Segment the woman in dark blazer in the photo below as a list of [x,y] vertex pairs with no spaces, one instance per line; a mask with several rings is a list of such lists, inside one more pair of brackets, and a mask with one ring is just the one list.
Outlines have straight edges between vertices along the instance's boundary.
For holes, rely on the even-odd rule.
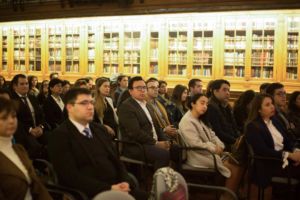
[[283,174],[283,163],[290,161],[291,168],[293,177],[299,178],[299,174],[300,168],[293,165],[292,162],[298,166],[300,163],[300,152],[294,150],[282,124],[274,116],[275,112],[275,108],[273,100],[271,96],[263,94],[259,94],[253,99],[250,111],[246,125],[245,133],[247,141],[253,149],[255,155],[276,158],[283,161],[282,163],[277,161],[263,160],[255,160],[254,164],[249,169],[251,185],[251,193],[255,197],[257,197],[257,186],[265,188],[267,199],[271,199],[271,193],[272,189],[270,185],[272,176],[279,174]]
[[60,96],[62,93],[62,85],[63,81],[59,79],[52,79],[49,83],[49,94],[45,102],[43,107],[46,121],[50,126],[52,130],[59,126],[63,121],[64,117],[63,113],[64,105],[62,98]]
[[12,144],[12,138],[17,128],[16,110],[12,102],[12,101],[2,98],[0,98],[0,181],[0,199],[11,200],[50,200],[52,199],[45,188],[42,184],[37,176],[29,158],[27,153],[21,145]]

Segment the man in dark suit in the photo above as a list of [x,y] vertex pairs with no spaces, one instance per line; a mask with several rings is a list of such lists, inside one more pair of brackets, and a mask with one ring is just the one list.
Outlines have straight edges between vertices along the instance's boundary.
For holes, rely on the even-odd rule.
[[[137,76],[130,79],[128,87],[131,97],[124,101],[118,109],[119,122],[122,135],[122,139],[136,142],[143,145],[146,154],[147,160],[154,164],[155,169],[169,165],[169,143],[166,138],[159,126],[159,125],[154,116],[154,112],[151,106],[147,105],[146,98],[147,88],[145,82],[141,77]],[[126,145],[124,148],[124,154],[130,157],[137,159],[142,159],[142,155],[140,151],[137,146],[130,146]]]
[[68,119],[61,124],[57,129],[55,129],[49,138],[49,154],[55,170],[58,176],[60,184],[80,190],[85,193],[91,198],[101,192],[107,190],[116,190],[124,192],[130,192],[137,199],[147,199],[147,194],[134,188],[134,184],[132,184],[126,170],[118,158],[110,137],[106,129],[101,125],[92,122],[94,113],[94,101],[90,91],[85,88],[73,88],[66,93],[65,100],[65,106],[68,113]]
[[12,87],[13,91],[11,97],[11,98],[17,102],[18,106],[17,119],[18,117],[18,129],[15,135],[16,142],[21,144],[25,147],[29,154],[31,158],[44,157],[44,147],[47,143],[47,136],[45,135],[44,128],[46,127],[44,119],[43,114],[38,104],[37,99],[33,96],[28,94],[29,88],[28,81],[26,76],[22,74],[18,74],[14,76],[11,82]]

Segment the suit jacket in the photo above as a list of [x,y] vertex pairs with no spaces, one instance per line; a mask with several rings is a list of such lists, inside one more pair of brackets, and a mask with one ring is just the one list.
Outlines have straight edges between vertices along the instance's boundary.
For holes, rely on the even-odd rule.
[[[201,123],[199,119],[194,118],[189,110],[183,117],[179,124],[179,129],[183,139],[185,143],[188,147],[198,147],[206,149],[214,153],[216,145],[221,146],[219,147],[224,148],[224,145],[211,129],[206,126],[203,122]],[[212,156],[208,152],[200,151],[187,151],[187,164],[192,165],[190,166],[197,167],[214,168],[214,160]],[[224,166],[219,155],[216,155],[218,168],[222,175],[229,178],[231,173],[229,169]]]
[[51,95],[49,95],[46,100],[43,107],[44,112],[46,121],[51,127],[51,129],[53,129],[57,127],[57,126],[63,122],[64,118],[63,112],[60,108],[59,106],[55,101]]
[[239,135],[240,134],[237,127],[231,108],[228,105],[225,109],[215,97],[211,97],[209,101],[207,113],[208,117],[208,119],[211,125],[213,130],[216,134],[225,144],[228,149],[234,142]]
[[[282,159],[282,151],[276,151],[274,148],[274,142],[271,134],[265,123],[261,117],[260,117],[255,120],[247,125],[245,134],[247,142],[252,146],[255,155],[271,157]],[[281,169],[281,164],[277,162],[271,161],[260,160],[259,162],[257,159],[250,170],[252,181],[262,186],[267,186],[270,182],[272,176],[275,170]],[[283,138],[284,151],[292,151],[293,147],[284,130],[285,130],[277,118],[272,118],[272,122],[278,131],[282,134]]]
[[[119,121],[121,134],[123,139],[136,142],[143,145],[143,144],[154,145],[156,141],[153,138],[153,134],[151,122],[148,119],[146,114],[139,104],[131,97],[122,103],[118,110]],[[163,133],[154,117],[154,112],[150,106],[147,106],[152,118],[158,138],[158,140],[167,140]],[[140,151],[137,147],[133,146],[127,146],[127,152],[129,157],[131,153],[135,154]]]
[[52,199],[43,185],[35,173],[35,171],[27,154],[23,147],[20,145],[12,145],[15,151],[24,165],[28,172],[32,182],[29,186],[25,176],[15,164],[10,160],[2,153],[0,151],[0,199],[11,200],[23,200],[27,191],[28,187],[30,187],[33,200],[50,200]]
[[[69,119],[66,119],[58,128],[54,130],[49,138],[49,143],[48,147],[50,158],[57,173],[59,181],[62,185],[78,189],[85,193],[91,198],[100,192],[111,189],[111,183],[107,183],[107,180],[102,180],[103,172],[99,169],[99,165],[91,155],[86,145],[82,140],[82,135]],[[111,160],[117,169],[117,173],[119,178],[118,183],[124,181],[130,182],[126,170],[119,159],[112,143],[109,135],[104,127],[96,123],[91,122],[90,127],[94,138],[104,144],[95,148],[102,148],[107,151]]]

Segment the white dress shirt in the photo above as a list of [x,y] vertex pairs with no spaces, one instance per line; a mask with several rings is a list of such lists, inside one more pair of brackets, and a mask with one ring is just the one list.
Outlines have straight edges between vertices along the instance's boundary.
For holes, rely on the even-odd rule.
[[274,142],[274,146],[275,150],[279,151],[282,150],[284,145],[283,144],[283,136],[281,134],[273,124],[271,120],[267,121],[264,121],[267,127],[270,132]]
[[88,126],[83,126],[83,125],[75,121],[70,118],[69,119],[77,129],[82,135],[87,136],[85,132],[84,134],[84,129],[86,128],[90,129],[89,124],[86,125]]
[[56,97],[52,95],[51,96],[63,112],[64,106],[64,104],[62,100],[59,96],[57,97]]

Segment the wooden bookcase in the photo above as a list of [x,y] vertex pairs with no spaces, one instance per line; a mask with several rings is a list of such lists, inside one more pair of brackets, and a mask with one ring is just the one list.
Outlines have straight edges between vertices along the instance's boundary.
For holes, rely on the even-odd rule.
[[300,10],[277,10],[274,11],[222,12],[214,13],[196,13],[166,14],[135,16],[75,18],[66,19],[0,23],[0,71],[9,81],[16,73],[36,74],[40,79],[47,79],[51,72],[59,72],[62,78],[73,82],[80,77],[87,76],[97,77],[101,76],[114,77],[118,74],[123,73],[131,76],[140,75],[146,78],[155,77],[168,81],[170,87],[180,84],[186,84],[190,78],[201,78],[205,84],[214,79],[221,78],[229,80],[232,85],[232,90],[242,91],[248,89],[258,90],[259,85],[264,82],[281,82],[285,85],[288,92],[299,90],[300,82],[299,43],[300,37]]

